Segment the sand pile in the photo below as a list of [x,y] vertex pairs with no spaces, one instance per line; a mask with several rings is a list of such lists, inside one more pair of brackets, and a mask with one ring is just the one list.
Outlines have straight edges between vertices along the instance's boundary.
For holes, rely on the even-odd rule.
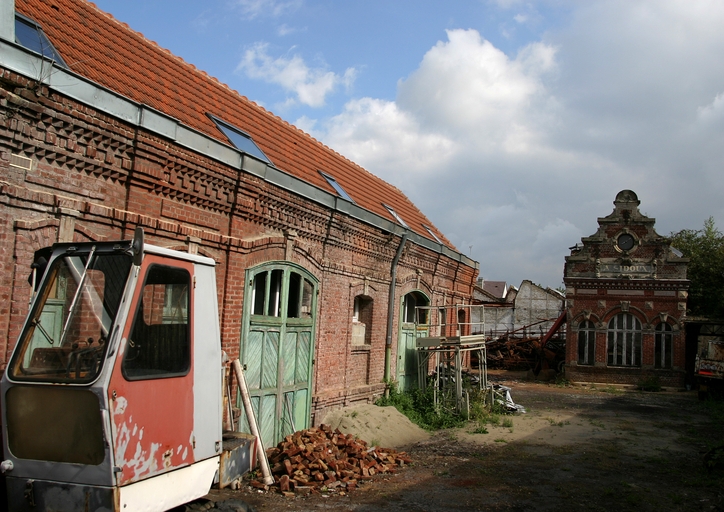
[[331,411],[323,418],[322,423],[330,425],[332,429],[337,429],[346,434],[352,434],[366,441],[371,445],[395,448],[412,444],[429,438],[431,434],[414,424],[405,416],[392,406],[381,407],[370,404],[359,404]]

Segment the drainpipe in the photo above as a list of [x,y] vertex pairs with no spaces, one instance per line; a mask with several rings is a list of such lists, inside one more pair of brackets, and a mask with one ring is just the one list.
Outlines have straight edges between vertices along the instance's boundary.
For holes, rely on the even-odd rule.
[[408,233],[406,230],[401,239],[400,244],[391,266],[391,278],[388,301],[388,311],[385,356],[385,363],[384,378],[385,382],[389,382],[391,374],[391,358],[392,336],[395,306],[396,280],[396,272],[398,264],[408,237]]
[[11,42],[15,44],[15,4],[14,0],[0,0],[0,38]]

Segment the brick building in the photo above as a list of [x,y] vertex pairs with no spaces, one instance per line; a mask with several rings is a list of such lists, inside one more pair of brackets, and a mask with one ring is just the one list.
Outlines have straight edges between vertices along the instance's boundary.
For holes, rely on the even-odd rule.
[[242,358],[267,443],[280,435],[279,425],[293,422],[298,430],[320,419],[323,410],[373,398],[384,389],[383,377],[414,383],[415,370],[405,354],[414,349],[414,305],[469,304],[478,264],[460,253],[402,192],[345,158],[83,0],[0,0],[0,364],[4,368],[22,325],[30,297],[27,276],[36,251],[55,242],[130,239],[136,226],[144,227],[148,243],[202,254],[215,259],[223,349],[233,358]]
[[658,235],[654,229],[655,219],[642,215],[638,207],[640,202],[633,191],[623,190],[615,197],[613,213],[598,220],[599,230],[572,248],[570,256],[566,257],[564,273],[568,319],[566,351],[566,376],[573,381],[634,384],[654,376],[665,386],[683,386],[685,377],[685,322],[688,281],[686,277],[688,260],[670,246],[666,238]]

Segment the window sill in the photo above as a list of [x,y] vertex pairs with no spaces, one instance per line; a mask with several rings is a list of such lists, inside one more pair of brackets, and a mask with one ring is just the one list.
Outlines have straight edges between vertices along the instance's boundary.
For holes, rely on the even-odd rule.
[[352,352],[369,352],[371,349],[371,345],[367,344],[363,345],[353,345],[352,348]]

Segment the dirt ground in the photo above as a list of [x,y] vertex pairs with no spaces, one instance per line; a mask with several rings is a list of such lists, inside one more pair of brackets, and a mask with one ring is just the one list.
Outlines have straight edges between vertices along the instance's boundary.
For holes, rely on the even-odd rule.
[[[510,387],[513,400],[526,408],[528,413],[502,417],[498,425],[487,425],[482,429],[476,424],[429,434],[424,433],[408,446],[396,446],[410,453],[414,463],[393,474],[379,475],[348,494],[316,494],[286,498],[277,493],[260,491],[245,485],[238,491],[217,491],[208,496],[220,505],[228,499],[242,500],[258,511],[417,511],[421,512],[489,510],[493,511],[616,510],[656,511],[673,510],[724,511],[724,468],[709,472],[704,467],[703,454],[715,440],[724,441],[724,426],[721,422],[721,404],[698,402],[695,392],[671,392],[646,393],[603,387],[562,386],[517,380],[515,373],[492,375],[492,380]],[[388,414],[384,430],[395,431],[398,420]],[[361,416],[373,430],[381,430],[374,424],[372,412]]]

